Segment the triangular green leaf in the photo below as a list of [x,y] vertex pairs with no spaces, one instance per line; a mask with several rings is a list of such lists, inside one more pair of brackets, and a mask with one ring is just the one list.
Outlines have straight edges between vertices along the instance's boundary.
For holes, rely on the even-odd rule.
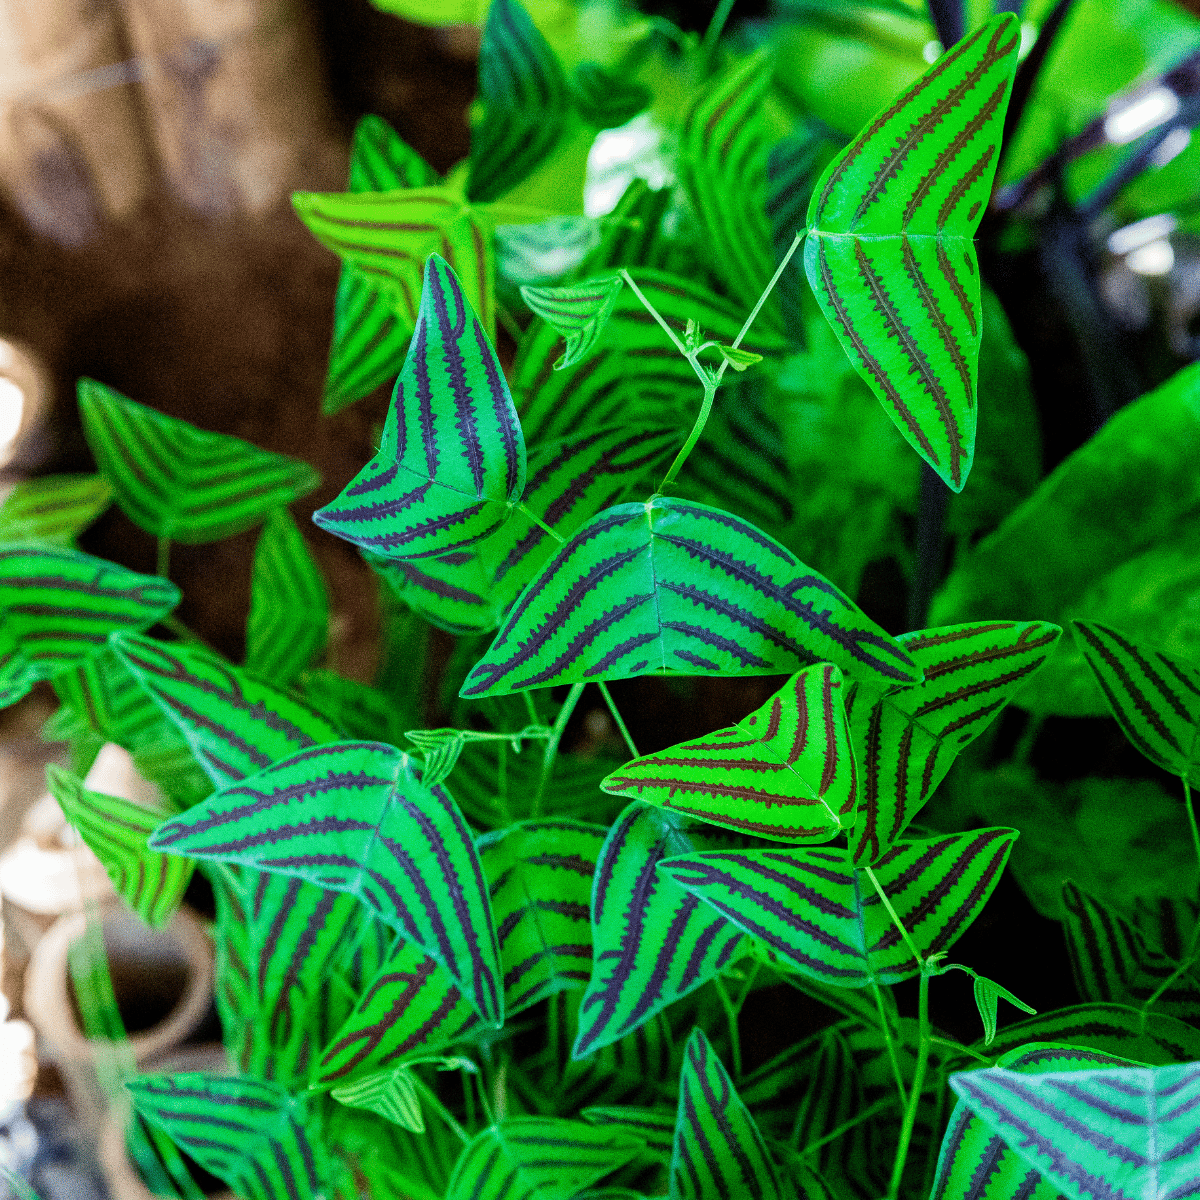
[[1195,1112],[1200,1102],[1200,1063],[1173,1066],[1112,1068],[1025,1075],[999,1067],[951,1076],[949,1083],[967,1107],[1023,1161],[1043,1174],[1068,1200],[1093,1200],[1098,1196],[1136,1196],[1146,1200],[1160,1200],[1194,1193],[1197,1180],[1196,1152],[1200,1138]]
[[601,826],[562,820],[519,823],[483,836],[476,844],[489,885],[499,940],[505,990],[505,1011],[509,1016],[561,990],[585,988],[592,973],[592,937],[590,910],[593,877],[607,831]]
[[351,193],[380,192],[432,186],[438,182],[438,174],[418,153],[408,145],[385,119],[369,113],[357,121],[351,141],[348,189]]
[[482,1131],[466,1146],[454,1170],[445,1200],[550,1200],[557,1197],[569,1197],[633,1159],[642,1150],[642,1141],[622,1132],[558,1118],[529,1116],[508,1118]]
[[599,130],[620,127],[648,107],[652,98],[650,91],[641,84],[625,75],[619,75],[609,71],[596,61],[585,61],[576,66],[571,83],[572,98],[585,123]]
[[670,1200],[704,1200],[717,1196],[737,1196],[752,1200],[782,1200],[786,1193],[757,1126],[735,1090],[726,1070],[700,1028],[695,1028],[685,1048],[670,1175]]
[[483,538],[500,527],[523,493],[526,473],[525,443],[501,366],[453,270],[435,253],[427,264],[417,327],[388,412],[379,452],[332,503],[314,513],[313,521],[337,535],[388,558],[415,558],[443,554]]
[[386,922],[445,966],[485,1021],[500,1025],[503,1009],[499,955],[487,886],[470,831],[452,797],[440,786],[424,788],[410,756],[381,743],[339,742],[302,751],[269,767],[240,784],[223,789],[179,817],[158,827],[151,847],[293,875],[322,887],[354,894]]
[[828,841],[853,825],[857,794],[855,762],[845,715],[841,672],[830,663],[820,663],[797,674],[779,692],[735,725],[662,752],[632,760],[602,782],[604,791],[654,803],[741,832],[788,842]]
[[484,27],[479,56],[479,93],[484,105],[484,116],[472,132],[466,193],[472,201],[496,200],[529,176],[554,148],[565,130],[570,106],[567,80],[552,48],[518,0],[492,0]]
[[1073,623],[1079,645],[1108,702],[1110,708],[1129,740],[1150,760],[1167,771],[1200,786],[1200,666],[1180,656],[1163,652],[1098,623],[1078,620]]
[[589,356],[614,309],[623,285],[621,276],[613,275],[597,277],[564,287],[521,287],[521,294],[529,308],[566,338],[566,353],[553,364],[556,371],[573,365]]
[[414,1133],[425,1133],[425,1122],[411,1069],[403,1066],[367,1076],[353,1083],[333,1088],[331,1094],[338,1101],[351,1107],[368,1109]]
[[468,677],[459,694],[469,699],[581,680],[606,680],[666,672],[701,675],[790,673],[819,660],[831,661],[851,677],[867,678],[884,686],[917,681],[921,674],[906,653],[834,586],[804,565],[780,544],[730,513],[658,495],[646,503],[617,505],[594,517],[561,548],[519,598],[488,651]]
[[47,766],[47,785],[63,809],[64,814],[103,865],[117,892],[148,925],[156,929],[166,924],[177,909],[191,878],[195,863],[188,858],[151,851],[147,844],[150,834],[168,813],[156,811],[130,800],[89,790],[76,775],[52,763]]
[[129,399],[102,384],[87,378],[78,381],[78,401],[85,435],[99,467],[114,488],[117,504],[138,526],[153,535],[191,545],[223,539],[256,526],[271,508],[286,504],[314,490],[321,477],[307,463],[262,449],[236,437],[207,431]]
[[859,772],[862,814],[849,840],[857,864],[870,864],[895,843],[938,786],[961,750],[979,735],[1049,656],[1062,631],[1046,622],[1003,622],[993,621],[910,632],[897,639],[925,675],[921,684],[880,697],[867,687],[851,686],[845,700]]
[[349,1168],[334,1157],[306,1100],[267,1080],[193,1073],[172,1075],[142,1075],[127,1084],[139,1113],[246,1200],[319,1200],[352,1183]]
[[978,263],[972,239],[988,200],[1020,41],[1016,18],[1008,13],[995,16],[944,54],[832,161],[815,189],[808,210],[804,265],[814,293],[845,351],[906,439],[956,493],[964,486],[972,462],[976,421],[976,383],[981,324]]
[[255,550],[251,584],[251,601],[246,640],[246,670],[279,683],[287,682],[322,652],[329,632],[329,596],[322,574],[305,540],[287,510],[280,507],[269,514]]
[[72,549],[75,537],[93,521],[113,501],[112,485],[100,474],[82,475],[63,474],[19,481],[12,489],[0,507],[0,542],[34,542]]
[[682,817],[636,801],[623,811],[606,837],[596,868],[591,901],[593,971],[579,1009],[579,1032],[571,1054],[576,1061],[630,1033],[669,1004],[706,983],[734,961],[744,946],[741,932],[654,868],[666,857],[731,841],[733,836],[688,822]]
[[737,372],[743,372],[756,363],[762,361],[763,356],[752,352],[719,343],[714,343],[715,347],[726,362]]
[[113,638],[110,643],[124,664],[182,732],[201,765],[218,788],[239,781],[295,751],[339,739],[342,731],[305,703],[225,662],[212,651],[164,643],[133,634]]
[[[709,852],[665,860],[659,870],[781,956],[793,968],[825,983],[845,987],[863,987],[873,982],[892,984],[919,974],[919,967],[864,869],[854,867],[848,851],[822,848]],[[994,888],[1018,834],[1012,829],[984,829],[932,840],[899,842],[872,867],[891,905],[923,958],[950,947],[980,912]]]

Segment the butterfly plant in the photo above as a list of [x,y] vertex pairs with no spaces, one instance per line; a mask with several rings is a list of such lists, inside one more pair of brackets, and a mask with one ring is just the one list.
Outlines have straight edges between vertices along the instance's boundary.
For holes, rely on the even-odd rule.
[[[442,179],[379,117],[357,128],[347,193],[295,197],[302,220],[343,261],[324,407],[329,414],[393,382],[373,454],[303,525],[294,513],[319,480],[306,464],[166,415],[89,379],[79,382],[79,417],[99,473],[19,485],[0,510],[0,666],[5,704],[49,684],[60,702],[46,735],[69,744],[69,762],[49,768],[50,788],[131,909],[160,926],[198,885],[212,890],[217,1005],[230,1071],[146,1074],[127,1084],[139,1120],[247,1200],[373,1197],[654,1200],[956,1200],[1195,1194],[1200,1027],[1196,940],[1164,951],[1147,926],[1070,881],[1062,886],[1069,953],[1086,1003],[1036,1015],[1015,980],[991,979],[972,930],[1021,847],[1008,819],[947,824],[939,787],[960,798],[997,745],[998,717],[1056,651],[1062,629],[1038,611],[982,614],[897,634],[856,600],[859,579],[829,568],[835,485],[800,468],[827,421],[855,423],[901,475],[923,462],[955,493],[969,484],[979,414],[1005,398],[983,392],[994,337],[973,239],[993,190],[1022,33],[1012,13],[989,18],[939,55],[847,143],[814,123],[780,141],[767,102],[775,83],[769,50],[722,63],[715,38],[681,43],[688,83],[670,192],[636,180],[562,267],[535,279],[514,270],[561,225],[501,221],[582,130],[622,124],[650,98],[609,61],[566,64],[517,0],[493,0],[482,35],[480,108],[466,165]],[[1189,788],[1199,780],[1200,666],[1095,621],[1077,620],[1074,637],[1123,727],[1144,754]],[[176,615],[169,549],[257,531],[244,662],[209,647]],[[359,549],[380,602],[382,667],[370,683],[340,672],[325,646],[333,602],[312,543],[333,536]],[[86,555],[75,540],[110,501],[159,543],[154,576]],[[624,698],[698,696],[719,681],[738,708],[673,738]],[[160,795],[152,808],[86,786],[87,766],[105,741],[123,745]],[[942,1018],[947,976],[969,976],[979,1019]],[[775,1056],[742,1035],[772,1010]],[[866,508],[845,525],[851,540],[877,537]]]

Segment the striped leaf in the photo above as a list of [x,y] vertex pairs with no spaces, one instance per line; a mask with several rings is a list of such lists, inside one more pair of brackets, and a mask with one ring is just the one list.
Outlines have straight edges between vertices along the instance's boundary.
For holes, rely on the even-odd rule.
[[571,94],[576,107],[586,124],[598,130],[616,128],[628,122],[649,106],[652,98],[650,91],[634,79],[608,71],[601,64],[589,60],[579,64],[573,73],[571,83]]
[[298,750],[337,740],[341,732],[311,707],[267,683],[253,678],[208,650],[163,643],[133,634],[113,638],[111,644],[122,662],[181,731],[197,759],[217,787],[237,782]]
[[480,1021],[448,971],[415,944],[398,937],[376,975],[368,981],[353,1011],[324,1047],[317,1068],[317,1081],[326,1085],[370,1076],[393,1068],[416,1053],[430,1053],[479,1031]]
[[524,491],[526,471],[525,443],[501,366],[455,274],[436,253],[428,261],[416,331],[388,411],[379,452],[332,503],[314,513],[313,521],[338,536],[390,558],[413,558],[444,554],[483,538],[500,527]]
[[715,977],[745,950],[741,932],[655,869],[663,859],[729,842],[732,836],[690,823],[682,817],[636,800],[624,810],[606,837],[596,869],[591,898],[593,971],[579,1009],[579,1031],[571,1056],[580,1059],[626,1035],[672,1003]]
[[[571,437],[604,427],[677,429],[681,439],[692,424],[697,402],[697,376],[632,290],[623,288],[589,358],[560,372],[552,369],[561,352],[560,333],[540,317],[531,323],[520,343],[513,371],[513,388],[525,435],[532,445],[549,438]],[[682,341],[689,319],[695,320],[706,336],[727,344],[735,340],[747,313],[737,302],[718,296],[699,282],[657,267],[638,266],[635,259],[629,274]],[[766,355],[782,352],[788,345],[779,333],[755,322],[742,346],[747,350]],[[652,207],[648,212],[631,214],[629,220],[654,220],[658,211]],[[604,274],[613,264],[599,261],[590,271]],[[614,256],[628,243],[622,241],[611,249]]]
[[580,1115],[594,1126],[620,1129],[639,1138],[645,1143],[645,1150],[666,1162],[670,1160],[673,1148],[676,1119],[676,1111],[668,1108],[652,1108],[641,1106],[594,1106],[582,1110]]
[[136,1110],[153,1126],[160,1129],[208,1171],[225,1181],[243,1200],[315,1200],[336,1194],[343,1186],[354,1195],[347,1167],[333,1158],[307,1101],[268,1080],[197,1073],[141,1076],[127,1083]]
[[1154,1011],[1144,1013],[1135,1008],[1109,1003],[1088,1003],[1060,1009],[1008,1025],[985,1047],[981,1039],[973,1048],[989,1057],[996,1058],[1032,1042],[1049,1041],[1064,1043],[1153,1065],[1200,1060],[1200,1031],[1180,1020]]
[[182,815],[158,827],[151,847],[218,861],[234,862],[296,876],[319,886],[355,895],[386,922],[444,966],[484,1020],[499,1025],[503,1011],[499,955],[486,883],[468,827],[452,797],[440,786],[424,788],[411,756],[382,743],[342,742],[307,749],[269,767],[240,784],[228,786]]
[[554,363],[554,370],[561,370],[582,361],[590,355],[615,307],[623,285],[622,277],[615,275],[594,277],[566,287],[520,287],[521,295],[530,309],[565,338],[567,351]]
[[146,576],[81,552],[30,543],[0,544],[0,691],[4,703],[13,703],[39,680],[53,679],[103,650],[110,633],[144,629],[156,623],[179,603],[180,593],[173,583],[156,576]]
[[[719,851],[668,858],[659,871],[770,948],[800,973],[840,987],[864,987],[872,982],[893,984],[920,973],[916,962],[864,868],[855,868],[848,850],[820,849]],[[889,850],[871,869],[922,957],[948,949],[977,917],[997,883],[1018,832],[1010,829],[984,829],[930,840],[900,842]]]
[[354,1083],[332,1089],[331,1093],[337,1101],[351,1107],[368,1109],[412,1132],[420,1134],[425,1132],[425,1123],[412,1071],[406,1066],[368,1076]]
[[35,542],[65,548],[74,548],[75,538],[105,510],[113,499],[113,487],[102,474],[59,474],[36,479],[21,480],[12,489],[0,507],[0,542]]
[[831,162],[813,193],[808,212],[804,264],[813,292],[845,351],[906,439],[955,492],[961,491],[970,469],[975,441],[977,368],[982,323],[978,263],[972,238],[989,199],[1019,43],[1016,17],[1003,13],[984,24],[942,56]]
[[403,744],[405,730],[404,714],[398,711],[388,694],[377,688],[346,677],[329,668],[312,668],[303,672],[291,686],[307,703],[347,736],[357,740],[388,742],[395,745]]
[[653,803],[730,829],[785,842],[827,841],[853,826],[857,793],[855,762],[843,703],[841,671],[830,663],[820,663],[797,674],[768,701],[733,726],[655,754],[639,757],[605,779],[601,786],[607,792]]
[[329,596],[322,574],[305,540],[286,508],[275,509],[268,517],[256,546],[251,581],[251,599],[246,641],[246,670],[277,682],[287,682],[321,653],[326,643],[330,617]]
[[85,437],[99,467],[114,489],[116,502],[136,525],[155,536],[187,544],[200,544],[226,538],[256,526],[272,508],[292,502],[316,488],[321,478],[307,463],[262,449],[237,437],[207,431],[129,399],[102,384],[87,378],[78,380],[78,401]]
[[123,798],[86,789],[78,776],[53,763],[47,765],[47,786],[60,805],[65,816],[103,865],[116,891],[147,925],[157,929],[165,925],[175,912],[190,881],[195,864],[191,859],[151,851],[146,844],[151,833],[167,814]]
[[[494,534],[471,547],[434,559],[388,561],[373,557],[372,564],[403,599],[435,625],[453,632],[481,632],[497,628],[504,614],[553,553],[559,543],[525,513],[517,511]],[[645,431],[610,428],[574,438],[543,442],[530,453],[524,504],[562,537],[571,536],[585,521],[611,505],[625,501],[649,486],[648,479],[665,466],[679,441],[671,431]]]
[[748,1200],[780,1200],[787,1195],[759,1130],[702,1030],[696,1027],[691,1034],[684,1053],[670,1175],[670,1200],[708,1200],[713,1197],[744,1197]]
[[915,682],[921,673],[903,649],[828,581],[805,566],[781,545],[730,513],[658,495],[646,503],[617,505],[594,517],[560,549],[518,599],[489,650],[468,676],[460,694],[468,699],[581,680],[607,680],[654,673],[742,675],[792,673],[819,660],[830,661],[848,675],[888,685]]
[[622,1132],[554,1117],[523,1116],[505,1119],[481,1132],[465,1147],[450,1180],[445,1200],[556,1200],[560,1197],[569,1197],[632,1160],[642,1150],[642,1141]]
[[947,773],[959,751],[977,737],[1047,658],[1062,632],[1057,626],[1044,622],[1003,622],[991,621],[917,631],[901,635],[898,640],[925,676],[919,685],[881,697],[855,684],[845,697],[855,753],[861,774],[860,795],[862,814],[849,840],[857,864],[868,864],[878,859],[901,835]]
[[348,190],[353,193],[394,191],[399,189],[428,187],[438,183],[438,174],[418,153],[408,145],[385,119],[377,115],[369,114],[362,117],[355,126],[351,142]]
[[489,338],[494,335],[495,309],[495,261],[490,219],[447,187],[435,186],[384,192],[342,193],[293,193],[292,202],[297,214],[317,240],[356,268],[359,279],[390,299],[397,326],[411,333],[417,320],[426,260],[435,252],[447,261],[456,273]]
[[592,973],[592,933],[589,913],[593,877],[607,831],[601,826],[562,820],[519,823],[483,836],[476,845],[488,881],[504,973],[505,1011],[509,1016],[563,989],[583,989]]
[[1096,622],[1075,620],[1073,624],[1078,644],[1112,711],[1129,740],[1155,764],[1193,784],[1200,785],[1200,666],[1185,658],[1156,649]]
[[[941,1145],[936,1177],[930,1200],[1006,1200],[1020,1196],[1030,1200],[1058,1200],[1058,1189],[1007,1146],[968,1106],[959,1100],[954,1110]],[[1003,1056],[996,1065],[1009,1071],[1024,1074],[1059,1073],[1141,1065],[1125,1059],[1071,1046],[1051,1043],[1034,1043]]]
[[[398,298],[392,289],[377,287],[371,277],[349,260],[343,262],[335,297],[333,333],[322,403],[322,412],[329,416],[399,373],[413,326],[414,314],[397,311]],[[438,182],[438,175],[380,116],[366,115],[357,123],[352,140],[348,192],[380,192],[433,186]]]
[[[636,176],[626,187],[615,207],[600,226],[600,241],[578,268],[580,276],[585,277],[617,268],[651,268],[660,271],[671,271],[677,257],[676,246],[664,233],[663,224],[672,202],[673,189],[667,188],[652,189],[644,179]],[[674,270],[677,277],[686,278],[686,271]]]
[[470,201],[496,200],[529,176],[554,148],[566,128],[571,103],[567,81],[555,53],[518,0],[492,0],[484,26],[479,55],[479,96],[484,106],[483,118],[472,130],[466,193]]
[[[771,51],[764,50],[726,68],[699,91],[686,112],[680,136],[678,177],[703,227],[703,241],[723,281],[746,313],[755,305],[774,272],[776,264],[766,212],[767,162],[773,136],[763,101],[772,82]],[[771,297],[757,319],[774,330],[782,331],[778,299]]]
[[1161,1200],[1195,1194],[1200,1182],[1196,1153],[1200,1140],[1195,1108],[1200,1104],[1200,1063],[1155,1067],[1113,1067],[1076,1071],[1053,1071],[1030,1076],[998,1067],[951,1076],[949,1083],[966,1106],[1030,1168],[1041,1172],[1049,1184],[1071,1200],[1091,1200],[1098,1196],[1136,1196],[1149,1200]]
[[1154,998],[1153,1009],[1195,1024],[1200,1023],[1200,980],[1151,942],[1135,925],[1067,880],[1063,883],[1064,931],[1077,990],[1085,1000],[1111,1002],[1140,1008]]

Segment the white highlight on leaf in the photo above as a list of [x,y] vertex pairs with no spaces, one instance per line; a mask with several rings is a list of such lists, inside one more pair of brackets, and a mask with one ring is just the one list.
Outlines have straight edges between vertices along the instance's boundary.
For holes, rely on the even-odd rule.
[[925,44],[922,50],[922,58],[929,64],[934,64],[944,51],[944,47],[940,41],[936,39],[932,39]]
[[589,217],[599,217],[611,212],[630,183],[636,178],[643,178],[653,188],[658,189],[673,182],[674,176],[666,151],[664,130],[645,111],[622,126],[600,132],[593,142],[587,161],[584,190],[584,212]]
[[1174,252],[1170,242],[1165,238],[1160,238],[1136,249],[1127,256],[1125,261],[1128,268],[1138,274],[1149,276],[1159,276],[1168,274],[1174,266]]
[[1024,59],[1035,43],[1039,34],[1038,26],[1030,21],[1023,21],[1020,27],[1020,43],[1018,49],[1018,60]]
[[1157,168],[1162,168],[1184,151],[1191,143],[1191,132],[1188,128],[1179,127],[1170,131],[1152,155],[1151,164]]
[[1170,236],[1177,226],[1177,221],[1173,214],[1162,213],[1138,221],[1122,227],[1114,231],[1107,240],[1107,247],[1110,253],[1117,255],[1127,254],[1153,241]]
[[1180,106],[1179,96],[1171,89],[1161,84],[1148,92],[1130,100],[1119,102],[1107,115],[1104,122],[1104,133],[1109,142],[1116,144],[1125,144],[1171,119],[1178,113]]

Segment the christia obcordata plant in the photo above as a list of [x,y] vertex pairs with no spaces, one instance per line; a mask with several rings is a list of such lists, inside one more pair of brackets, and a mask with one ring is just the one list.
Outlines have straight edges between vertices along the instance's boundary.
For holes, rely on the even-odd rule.
[[[1133,446],[1176,515],[1196,510],[1200,367],[1185,368],[1116,417],[1039,488],[990,455],[975,485],[977,426],[1018,436],[1028,384],[1001,307],[982,280],[975,237],[993,196],[1023,32],[1010,12],[985,19],[953,42],[848,142],[815,120],[780,140],[768,124],[771,47],[723,60],[715,38],[679,39],[692,83],[677,129],[675,181],[656,189],[634,178],[606,218],[546,218],[519,197],[573,130],[622,128],[652,101],[636,75],[592,60],[565,66],[517,0],[493,0],[483,33],[480,116],[466,165],[442,179],[378,117],[359,124],[346,194],[296,196],[300,217],[342,260],[325,413],[396,379],[374,456],[313,521],[359,549],[378,579],[384,616],[382,668],[371,686],[319,665],[330,616],[324,580],[288,508],[319,483],[308,465],[166,416],[85,378],[78,410],[100,473],[22,484],[0,512],[4,701],[49,679],[61,703],[45,734],[70,745],[71,765],[50,767],[49,786],[128,904],[152,927],[168,921],[198,870],[212,886],[217,995],[230,1073],[124,1075],[137,1160],[158,1163],[163,1194],[196,1197],[185,1154],[246,1200],[314,1199],[1024,1200],[1185,1197],[1200,1192],[1200,983],[1191,784],[1200,778],[1200,667],[1120,616],[1120,573],[1187,559],[1168,516],[1102,536],[1103,498]],[[1023,748],[1004,769],[985,756],[1002,709],[1015,699],[1034,716],[1113,714],[1141,754],[1180,780],[1192,837],[1152,886],[1121,891],[1121,867],[1060,866]],[[986,962],[952,958],[1011,858],[1036,907],[1062,921],[1082,1003],[1039,1014]],[[893,637],[851,598],[917,487],[946,495],[956,561],[923,626]],[[170,546],[208,542],[259,527],[244,664],[227,661],[175,617]],[[659,675],[681,695],[712,677],[775,676],[759,705],[728,727],[642,754],[608,684]],[[153,577],[82,553],[73,539],[111,499],[159,544]],[[159,811],[84,788],[85,769],[103,741],[121,743],[164,797]],[[741,1034],[767,988],[825,1023],[774,1031],[780,1052],[750,1069]],[[950,972],[972,980],[974,1042],[937,1028],[930,1003]],[[563,740],[586,688],[609,715],[612,738],[585,754]],[[1129,807],[1180,806],[1144,781],[1129,785]],[[516,358],[497,355],[499,325]]]

